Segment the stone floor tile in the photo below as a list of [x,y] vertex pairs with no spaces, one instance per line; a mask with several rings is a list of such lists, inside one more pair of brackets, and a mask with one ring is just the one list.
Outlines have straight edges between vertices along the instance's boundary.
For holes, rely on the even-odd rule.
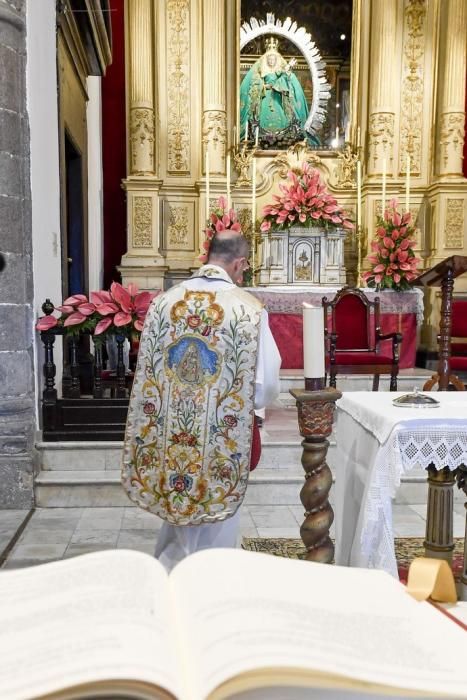
[[258,528],[267,528],[271,527],[275,528],[280,527],[294,527],[297,522],[289,506],[280,505],[276,506],[268,506],[250,505],[249,508],[254,524]]
[[154,551],[157,537],[157,534],[151,530],[139,528],[141,529],[124,530],[120,531],[117,542],[117,546],[121,547],[125,546],[131,548],[135,545],[152,545],[152,551]]
[[26,527],[19,539],[17,544],[68,544],[74,532],[74,528],[69,529],[61,528]]
[[80,519],[82,514],[85,509],[83,508],[76,508],[72,507],[68,508],[60,507],[49,507],[47,508],[36,508],[32,517],[35,519],[41,519],[43,518],[48,519],[61,518],[71,520],[76,519],[76,520]]
[[141,552],[149,555],[153,557],[154,555],[155,545],[146,543],[137,543],[137,542],[131,545],[121,544],[117,544],[117,549],[127,549]]
[[48,561],[52,559],[61,559],[67,547],[67,543],[56,543],[54,544],[16,544],[12,551],[9,555],[8,560],[16,560],[33,559],[43,561]]
[[63,558],[69,558],[74,556],[78,556],[84,554],[108,550],[116,549],[116,547],[111,545],[99,544],[70,544],[66,549],[65,553]]
[[8,558],[2,566],[2,571],[5,569],[10,569],[8,570],[17,569],[28,568],[32,566],[35,566],[58,560],[56,558],[48,559],[14,559]]
[[119,533],[119,530],[115,529],[101,529],[93,528],[95,529],[81,530],[75,530],[70,540],[70,545],[81,545],[85,546],[90,545],[106,545],[111,547],[116,545]]
[[293,527],[257,527],[259,537],[274,538],[290,538],[299,539],[300,535],[298,526]]

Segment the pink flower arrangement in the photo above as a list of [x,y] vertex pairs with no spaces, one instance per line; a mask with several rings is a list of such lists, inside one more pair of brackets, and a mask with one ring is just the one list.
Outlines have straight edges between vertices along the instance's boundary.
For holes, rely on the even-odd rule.
[[307,226],[311,223],[316,226],[333,227],[341,227],[352,230],[354,226],[336,200],[327,190],[320,178],[319,172],[304,161],[299,173],[292,171],[288,172],[289,185],[280,184],[281,196],[273,195],[275,202],[264,207],[263,212],[264,218],[260,227],[261,231],[266,232],[272,229],[284,229],[294,226]]
[[389,288],[399,291],[410,288],[410,281],[417,277],[416,267],[421,260],[415,256],[413,249],[415,243],[414,236],[414,229],[411,225],[411,213],[407,212],[402,215],[397,211],[398,204],[397,200],[392,199],[384,213],[384,218],[378,218],[375,240],[371,244],[372,253],[367,258],[368,262],[372,265],[372,269],[364,273],[362,277],[367,283],[369,287],[375,287],[379,290]]
[[198,258],[204,265],[208,259],[211,242],[216,233],[229,229],[240,233],[242,232],[241,225],[237,218],[236,211],[232,208],[227,210],[227,201],[225,197],[221,196],[218,200],[218,206],[210,215],[210,220],[205,232],[205,239],[203,243],[204,252]]
[[143,327],[145,317],[152,299],[160,292],[139,292],[137,286],[130,283],[127,289],[118,283],[113,282],[109,291],[103,290],[91,293],[89,301],[85,294],[76,294],[69,297],[59,306],[54,308],[62,314],[59,318],[52,315],[41,317],[36,324],[37,331],[47,331],[57,326],[66,328],[71,333],[78,332],[84,330],[92,331],[95,336],[100,335],[107,331],[115,333],[119,332],[127,334],[140,333]]

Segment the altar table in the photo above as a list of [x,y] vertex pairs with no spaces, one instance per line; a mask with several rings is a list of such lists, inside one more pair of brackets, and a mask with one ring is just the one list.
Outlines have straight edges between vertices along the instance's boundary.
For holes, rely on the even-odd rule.
[[[432,463],[437,471],[447,467],[452,470],[467,462],[467,398],[456,392],[435,392],[428,394],[440,401],[440,407],[423,409],[394,407],[391,401],[404,392],[347,392],[337,403],[335,477],[336,564],[383,569],[397,577],[392,520],[392,503],[402,476],[416,466],[426,468]],[[447,523],[450,517],[452,537],[452,502],[451,513],[446,513]]]
[[[269,314],[269,324],[282,358],[282,369],[303,369],[302,309],[303,301],[320,307],[324,296],[331,300],[341,287],[331,287],[325,286],[313,287],[279,286],[245,288],[264,304]],[[399,331],[402,335],[399,368],[415,367],[417,337],[417,325],[421,325],[423,318],[423,292],[417,288],[403,292],[388,290],[377,292],[373,289],[363,288],[362,290],[372,302],[377,295],[380,299],[380,317],[382,334]],[[383,341],[380,345],[380,352],[391,355],[391,341]]]

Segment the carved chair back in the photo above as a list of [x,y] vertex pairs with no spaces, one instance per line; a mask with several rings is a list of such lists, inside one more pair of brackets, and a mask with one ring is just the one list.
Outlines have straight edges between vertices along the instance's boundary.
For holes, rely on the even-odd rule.
[[361,290],[357,289],[344,287],[337,294],[330,302],[324,296],[323,301],[324,311],[329,333],[337,335],[336,350],[352,351],[373,352],[378,350],[378,337],[380,330],[380,304],[378,296],[373,303]]

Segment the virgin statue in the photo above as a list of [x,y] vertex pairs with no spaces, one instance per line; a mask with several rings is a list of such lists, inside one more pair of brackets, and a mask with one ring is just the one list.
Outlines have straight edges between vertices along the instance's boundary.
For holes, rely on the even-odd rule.
[[[240,89],[240,138],[244,138],[247,125],[254,131],[258,125],[261,136],[285,134],[290,130],[290,135],[295,134],[295,140],[306,137],[312,144],[319,145],[319,139],[311,134],[304,132],[303,128],[308,116],[308,107],[304,92],[299,81],[291,70],[292,62],[288,64],[279,52],[277,39],[270,37],[266,42],[266,51],[254,64],[243,78]],[[255,134],[250,131],[250,135],[253,139]]]

